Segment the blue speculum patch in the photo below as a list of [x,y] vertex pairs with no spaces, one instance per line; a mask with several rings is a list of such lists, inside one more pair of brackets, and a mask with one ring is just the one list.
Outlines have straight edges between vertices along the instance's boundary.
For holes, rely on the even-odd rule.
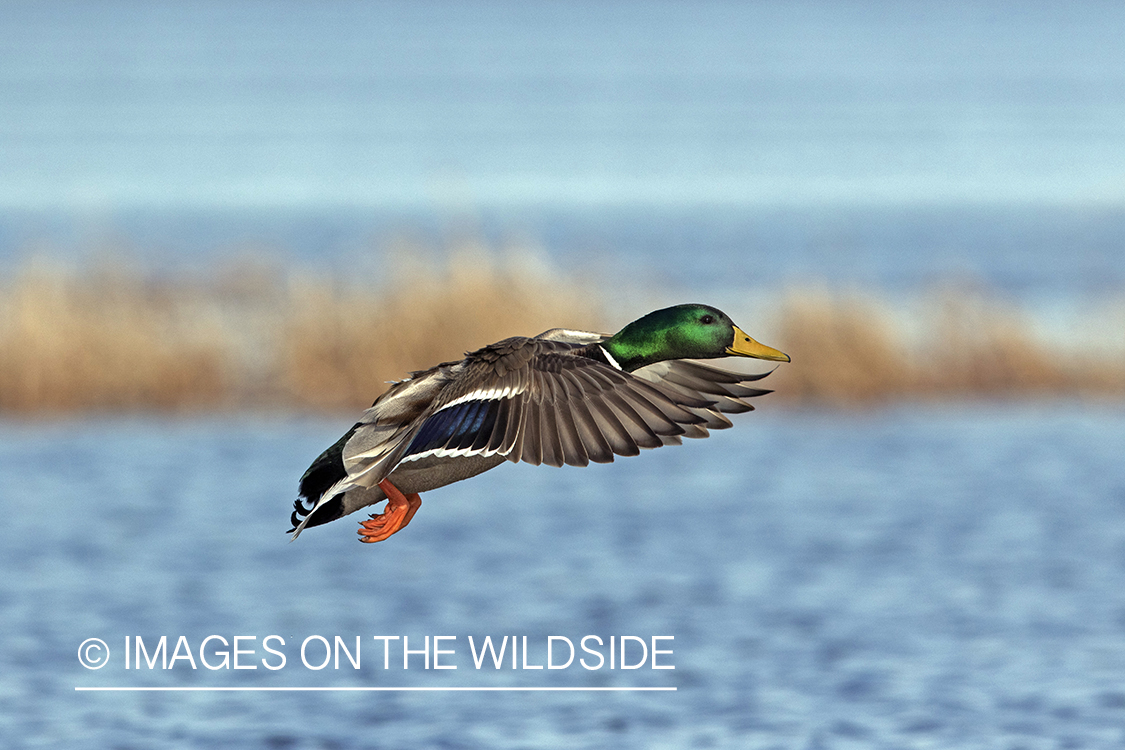
[[404,457],[443,447],[452,449],[472,447],[477,437],[482,434],[491,434],[495,424],[499,401],[495,400],[486,401],[468,401],[439,411],[428,419],[413,440]]

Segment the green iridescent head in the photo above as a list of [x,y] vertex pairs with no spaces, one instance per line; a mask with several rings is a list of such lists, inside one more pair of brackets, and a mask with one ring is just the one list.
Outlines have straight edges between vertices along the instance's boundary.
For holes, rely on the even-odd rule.
[[723,312],[710,306],[698,304],[686,304],[655,311],[631,323],[602,344],[624,370],[629,371],[660,361],[685,358],[704,359],[732,356],[743,356],[776,361],[790,361],[788,355],[759,343],[748,336]]

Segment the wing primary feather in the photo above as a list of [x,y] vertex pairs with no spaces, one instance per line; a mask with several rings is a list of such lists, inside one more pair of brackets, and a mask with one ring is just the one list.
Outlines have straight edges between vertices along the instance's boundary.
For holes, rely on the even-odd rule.
[[527,399],[522,394],[509,400],[508,407],[507,421],[504,427],[504,431],[500,438],[500,445],[499,452],[503,455],[508,456],[510,460],[519,460],[522,454],[522,450],[524,415]]
[[[657,433],[637,412],[631,405],[616,392],[610,391],[605,394],[605,402],[618,416],[622,425],[628,432],[630,437],[637,446],[643,448],[654,448],[662,444]],[[668,422],[669,426],[676,429],[661,429],[666,434],[679,434],[684,431],[678,425]]]
[[[610,445],[614,454],[625,456],[634,456],[639,454],[641,448],[652,448],[660,444],[657,436],[644,422],[637,413],[618,396],[614,389],[619,382],[624,382],[624,376],[608,377],[600,377],[603,373],[592,367],[574,372],[577,376],[590,384],[595,393],[594,397],[588,403],[591,413],[598,425],[600,431]],[[621,406],[614,408],[619,401]]]
[[557,403],[544,403],[539,404],[539,419],[540,441],[544,463],[551,466],[560,467],[564,464],[560,434],[557,422]]
[[[628,395],[634,403],[638,404],[653,413],[657,412],[670,422],[681,424],[692,424],[700,422],[698,416],[672,400],[669,394],[641,379],[634,379],[629,383],[630,389],[620,389],[623,395]],[[707,408],[713,405],[714,401],[695,398],[690,400],[684,399],[685,405],[697,408]]]
[[732,384],[757,381],[769,376],[775,370],[770,370],[763,373],[752,374],[730,371],[693,361],[685,360],[679,360],[671,363],[671,371],[700,378],[707,381],[719,383]]
[[[582,375],[586,376],[597,385],[598,389],[606,394],[612,393],[623,399],[627,398],[635,409],[650,415],[657,424],[653,425],[646,420],[641,420],[654,430],[662,431],[667,430],[669,434],[678,434],[677,423],[691,424],[701,421],[699,417],[676,403],[666,394],[647,381],[624,373],[618,373],[603,367],[589,367],[581,371]],[[704,408],[711,405],[712,401],[692,397],[689,405]],[[616,402],[615,407],[620,408]]]
[[753,388],[741,385],[740,381],[730,382],[726,380],[718,381],[681,372],[673,368],[659,381],[664,384],[678,386],[684,391],[737,398],[747,398],[761,396],[773,392],[769,389]]
[[595,367],[591,366],[578,370],[581,374],[594,383],[597,390],[612,390],[618,387],[625,382],[627,376],[620,372],[603,367]]
[[622,456],[634,456],[639,454],[641,446],[610,404],[601,400],[590,404],[590,410],[602,434],[609,444],[613,453]]
[[539,420],[540,405],[531,399],[526,399],[523,404],[523,413],[519,433],[519,451],[521,460],[537,466],[543,462],[543,453],[541,445],[541,430]]
[[693,426],[703,429],[705,437],[707,430],[714,429],[725,429],[734,426],[732,422],[720,412],[712,410],[694,410],[698,414],[705,419],[704,423]]
[[[635,378],[631,384],[637,391],[647,394],[657,394],[670,401],[678,407],[709,408],[715,404],[715,394],[706,394],[706,398],[700,392],[672,384],[666,380],[652,381],[645,378]],[[677,412],[669,413],[670,418],[679,421]]]
[[[622,403],[628,403],[640,422],[647,426],[655,434],[682,434],[682,428],[654,403],[640,396],[628,389],[618,389],[611,394],[617,399],[613,406],[618,407]],[[694,421],[694,417],[687,415],[689,422]]]
[[[752,382],[761,380],[774,372],[774,369],[766,372],[758,374],[747,374],[737,373],[737,379],[740,382]],[[706,368],[709,369],[718,369],[716,368]]]
[[689,406],[679,395],[686,392],[689,397],[696,395],[696,391],[689,391],[687,387],[666,380],[659,383],[660,388],[669,394],[670,398],[694,413],[719,411],[729,413],[740,413],[752,410],[752,406],[740,400],[735,396],[715,394],[708,394],[712,399],[710,405],[705,407]]
[[[605,399],[605,392],[603,382],[584,370],[577,370],[573,374],[585,391],[590,392],[590,398],[583,403],[593,421],[595,434],[602,436],[611,453],[626,456],[638,455],[639,448],[626,427]],[[610,455],[607,462],[613,459]]]
[[556,424],[559,434],[563,460],[566,464],[574,466],[585,466],[589,464],[589,457],[576,424],[575,412],[578,405],[582,403],[583,395],[578,387],[572,383],[562,372],[558,377],[559,390],[565,394],[565,401],[558,410],[556,416]]
[[604,432],[591,412],[590,408],[584,400],[578,400],[573,404],[572,413],[575,427],[580,440],[583,445],[590,460],[597,463],[612,463],[614,451]]

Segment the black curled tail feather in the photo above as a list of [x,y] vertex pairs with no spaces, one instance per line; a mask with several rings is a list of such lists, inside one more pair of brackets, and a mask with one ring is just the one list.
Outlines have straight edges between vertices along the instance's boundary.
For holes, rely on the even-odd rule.
[[287,533],[292,533],[305,517],[312,511],[314,503],[311,501],[307,501],[302,498],[298,498],[294,503],[294,510],[291,515],[290,521],[292,526]]
[[[345,477],[347,473],[343,461],[343,447],[361,424],[357,423],[333,445],[327,449],[313,462],[302,476],[299,483],[299,497],[294,503],[294,509],[291,515],[292,527],[290,533],[311,513],[319,500],[327,490]],[[342,498],[337,496],[321,506],[316,515],[306,526],[314,526],[333,520],[341,515]]]
[[[306,528],[324,524],[341,517],[343,513],[343,493],[334,496],[319,506],[306,525]],[[305,516],[312,512],[312,507],[306,509],[298,499],[295,503],[295,509],[291,516],[292,527],[287,533],[295,532],[297,527]]]

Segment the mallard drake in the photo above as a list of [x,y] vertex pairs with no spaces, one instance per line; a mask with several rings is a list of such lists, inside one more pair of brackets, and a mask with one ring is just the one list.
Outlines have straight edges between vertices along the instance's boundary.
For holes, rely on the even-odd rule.
[[470,353],[461,361],[443,363],[392,385],[342,438],[321,454],[301,477],[291,530],[294,539],[307,527],[320,525],[387,499],[385,510],[360,523],[361,542],[383,541],[407,525],[421,505],[420,493],[474,476],[508,461],[555,466],[613,462],[615,455],[636,456],[641,449],[681,443],[681,438],[706,438],[711,430],[733,426],[724,414],[753,410],[744,399],[772,392],[744,385],[769,375],[730,372],[689,360],[737,356],[788,362],[788,355],[753,340],[717,308],[693,303],[654,311],[611,335],[555,328],[534,337],[512,337]]

